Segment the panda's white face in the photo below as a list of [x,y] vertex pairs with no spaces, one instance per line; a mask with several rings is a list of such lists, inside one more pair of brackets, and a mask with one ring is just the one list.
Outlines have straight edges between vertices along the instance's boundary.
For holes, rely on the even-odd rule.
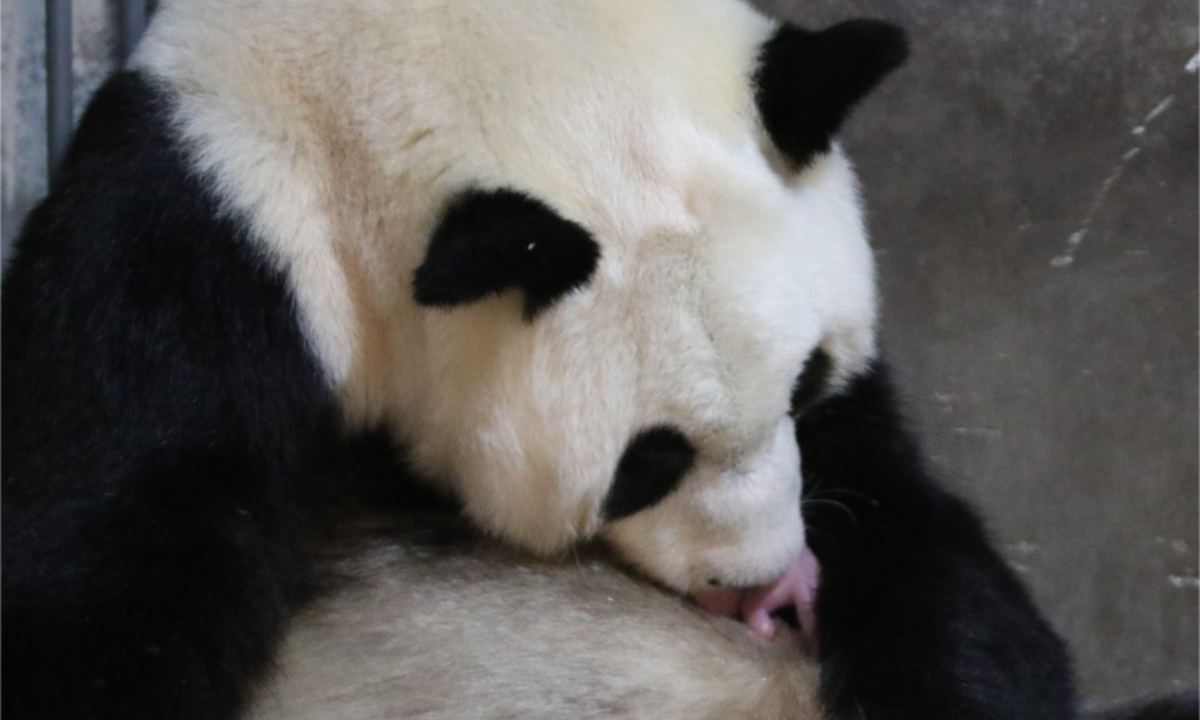
[[[837,381],[862,368],[871,354],[874,307],[871,260],[859,219],[850,170],[837,152],[796,177],[778,176],[751,141],[745,146],[693,169],[693,181],[653,188],[643,183],[609,191],[618,201],[576,221],[597,240],[601,258],[586,282],[528,321],[523,314],[523,294],[517,290],[447,309],[430,309],[423,318],[430,363],[423,428],[410,434],[416,459],[432,475],[452,480],[474,518],[511,539],[546,551],[601,532],[634,562],[672,587],[690,591],[714,581],[739,586],[771,580],[801,550],[800,467],[789,402],[807,357],[819,348],[832,357]],[[666,482],[640,464],[672,464],[673,453],[686,468],[663,499],[611,523],[605,507],[624,456],[630,484]],[[651,444],[645,459],[636,456],[639,434],[656,431],[676,440]],[[650,193],[659,199],[632,214],[628,209]]]
[[875,314],[873,272],[851,169],[827,134],[806,150],[774,129],[761,96],[775,81],[759,67],[778,27],[736,0],[540,0],[384,3],[283,0],[288,12],[233,0],[168,1],[135,60],[178,92],[178,125],[224,200],[252,222],[269,257],[288,272],[309,338],[341,397],[350,423],[392,423],[423,474],[452,488],[483,527],[538,551],[557,551],[576,539],[603,536],[650,575],[679,590],[764,583],[777,576],[802,548],[800,461],[789,412],[792,392],[807,359],[819,350],[829,358],[831,385],[859,371],[872,357]]

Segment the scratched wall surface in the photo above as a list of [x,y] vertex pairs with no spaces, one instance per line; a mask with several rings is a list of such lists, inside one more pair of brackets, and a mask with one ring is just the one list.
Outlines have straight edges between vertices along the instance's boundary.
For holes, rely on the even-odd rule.
[[[911,30],[914,58],[853,118],[845,136],[864,177],[886,306],[883,339],[935,467],[983,510],[1009,557],[1075,650],[1085,695],[1094,702],[1193,686],[1197,673],[1197,21],[1195,4],[1181,0],[1019,0],[1003,3],[979,0],[760,0],[777,13],[815,26],[858,15],[891,18]],[[10,238],[22,213],[44,188],[40,3],[6,2],[3,6],[3,126],[4,238]],[[82,97],[111,66],[111,4],[100,0],[76,0],[77,69]]]
[[776,13],[816,26],[853,16],[879,16],[904,24],[912,34],[913,58],[854,118],[845,136],[864,178],[885,303],[883,339],[935,467],[983,510],[1008,556],[1075,651],[1085,696],[1094,702],[1195,686],[1197,675],[1197,5],[1189,0],[1019,1],[999,3],[986,0],[764,0]]

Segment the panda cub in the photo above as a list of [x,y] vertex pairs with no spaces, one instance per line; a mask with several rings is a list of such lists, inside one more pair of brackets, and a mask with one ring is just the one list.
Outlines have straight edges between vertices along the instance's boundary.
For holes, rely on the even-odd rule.
[[[96,93],[48,198],[29,216],[3,284],[4,710],[11,718],[238,718],[312,583],[311,529],[323,521],[354,438],[384,431],[396,448],[395,484],[425,483],[454,497],[481,531],[544,557],[595,539],[660,587],[747,621],[762,640],[778,631],[769,615],[790,603],[819,641],[820,700],[833,716],[1067,718],[1072,710],[1069,671],[1061,646],[987,542],[972,514],[928,479],[901,428],[876,351],[873,270],[852,169],[833,137],[850,108],[905,57],[903,34],[886,24],[858,19],[816,32],[773,22],[737,0],[414,0],[398,3],[369,0],[166,0],[130,65]],[[805,529],[800,492],[853,505],[854,530]]]
[[817,670],[800,634],[782,626],[772,642],[759,641],[735,620],[700,613],[673,594],[618,571],[609,557],[595,546],[583,547],[568,560],[537,559],[477,535],[455,523],[454,516],[402,517],[326,547],[330,589],[294,617],[268,683],[258,691],[250,720],[325,720],[329,718],[414,718],[444,720],[485,717],[537,720],[662,720],[666,718],[728,720],[820,720]]

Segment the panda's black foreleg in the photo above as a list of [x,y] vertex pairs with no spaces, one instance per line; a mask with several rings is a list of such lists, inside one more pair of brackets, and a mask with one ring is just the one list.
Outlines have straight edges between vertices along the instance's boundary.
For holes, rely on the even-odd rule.
[[225,720],[236,717],[251,683],[266,670],[288,608],[302,586],[305,568],[295,542],[293,507],[283,481],[260,462],[227,450],[180,454],[125,477],[124,490],[102,498],[99,491],[87,501],[32,505],[7,501],[4,518],[3,716],[16,720]]
[[2,285],[3,461],[3,714],[6,720],[227,720],[268,661],[290,600],[304,577],[297,539],[299,496],[325,453],[323,440],[339,430],[323,368],[310,349],[286,273],[269,260],[247,222],[225,207],[208,175],[198,171],[179,130],[175,92],[142,72],[121,71],[96,90],[50,194],[30,215],[17,242]]
[[835,718],[942,720],[946,719],[1065,720],[1074,714],[1073,679],[1064,645],[1039,614],[1023,587],[990,544],[979,518],[962,502],[937,484],[925,468],[917,447],[905,428],[885,369],[879,366],[854,380],[845,392],[812,409],[796,422],[803,463],[809,542],[823,567],[817,602],[823,701]]

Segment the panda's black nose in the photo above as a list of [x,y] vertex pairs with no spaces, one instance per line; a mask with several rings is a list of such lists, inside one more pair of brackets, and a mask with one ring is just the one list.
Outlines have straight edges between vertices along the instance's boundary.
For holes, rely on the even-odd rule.
[[677,485],[694,463],[696,450],[681,431],[669,426],[654,426],[639,433],[630,441],[617,467],[612,484],[604,502],[604,514],[607,519],[616,520],[652,506],[667,496]]

